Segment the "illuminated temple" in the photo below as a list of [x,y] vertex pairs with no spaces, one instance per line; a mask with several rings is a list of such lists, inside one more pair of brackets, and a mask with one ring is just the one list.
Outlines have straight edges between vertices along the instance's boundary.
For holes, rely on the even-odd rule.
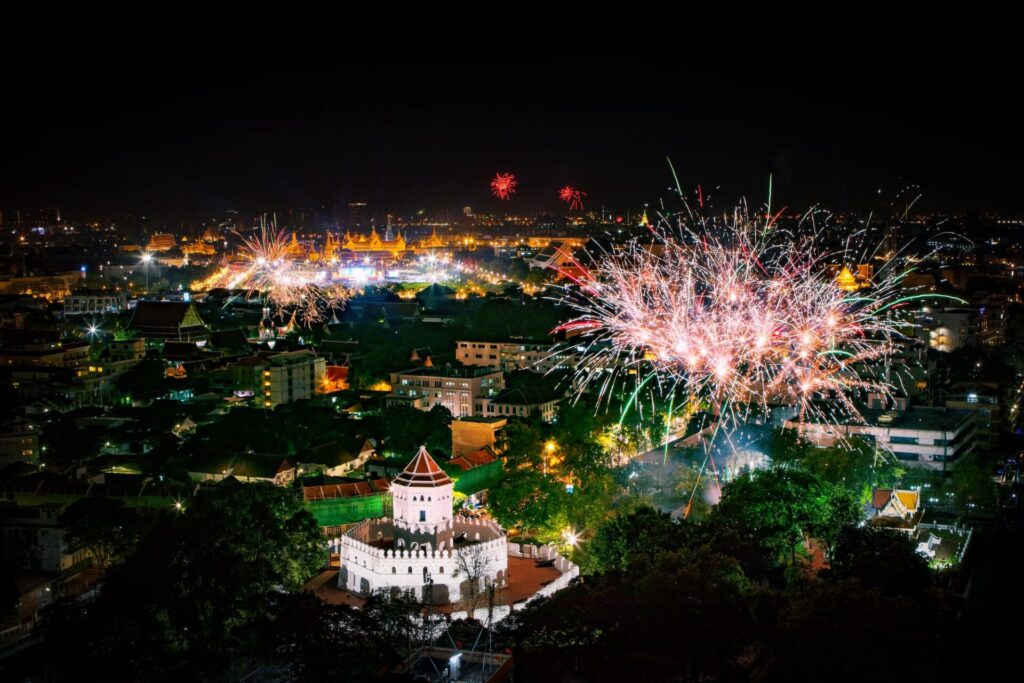
[[374,228],[368,236],[356,234],[354,235],[346,231],[341,244],[342,249],[360,253],[386,252],[396,255],[407,250],[407,244],[400,232],[392,239],[387,239],[391,236],[387,234],[383,240]]
[[441,249],[447,247],[446,241],[437,235],[436,228],[434,228],[430,236],[421,240],[418,245],[420,249]]
[[870,264],[862,264],[857,266],[857,271],[856,276],[846,264],[839,269],[834,281],[836,285],[840,290],[848,292],[854,292],[870,286],[873,273],[873,269]]

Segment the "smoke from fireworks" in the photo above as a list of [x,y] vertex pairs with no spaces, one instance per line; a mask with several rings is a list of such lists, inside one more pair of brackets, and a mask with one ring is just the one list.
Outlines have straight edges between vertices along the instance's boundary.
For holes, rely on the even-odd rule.
[[583,202],[583,197],[587,197],[587,193],[567,185],[559,190],[559,198],[570,205],[570,210],[577,210],[582,211],[584,207]]
[[498,173],[490,184],[491,190],[493,195],[502,200],[508,200],[511,195],[515,193],[518,182],[513,174],[509,173]]

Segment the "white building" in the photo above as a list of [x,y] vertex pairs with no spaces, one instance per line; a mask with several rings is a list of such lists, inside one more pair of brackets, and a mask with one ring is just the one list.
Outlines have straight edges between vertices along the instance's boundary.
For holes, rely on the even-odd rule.
[[557,417],[559,405],[564,396],[564,391],[560,391],[556,388],[542,389],[517,388],[504,390],[493,398],[482,398],[483,414],[489,417],[502,417],[506,418],[512,416],[526,418],[536,416],[546,422],[552,422]]
[[499,525],[489,520],[452,515],[453,483],[422,446],[418,453],[392,484],[393,518],[368,519],[348,530],[340,540],[341,564],[337,586],[356,594],[366,594],[379,589],[412,590],[425,597],[427,585],[432,585],[432,601],[438,604],[459,602],[465,581],[478,581],[481,589],[487,585],[506,586],[508,560],[506,534]]
[[444,367],[422,367],[391,374],[392,391],[387,397],[387,405],[406,405],[427,412],[436,405],[444,406],[456,417],[484,415],[484,407],[481,399],[497,396],[504,388],[503,372],[480,367]]
[[829,447],[847,436],[856,436],[893,453],[905,466],[938,471],[945,471],[953,468],[956,462],[973,451],[977,443],[978,432],[975,414],[969,411],[915,407],[908,410],[862,410],[865,422],[837,424],[810,422],[786,421],[785,427],[799,430],[810,442],[820,447]]
[[127,306],[127,298],[126,293],[112,290],[79,290],[65,297],[63,302],[65,316],[84,315],[100,315],[119,312],[125,310]]
[[524,369],[540,373],[545,373],[565,367],[575,360],[575,356],[564,351],[556,351],[554,344],[512,340],[499,342],[471,341],[456,341],[456,360],[466,366],[488,367],[508,372]]
[[70,547],[65,541],[65,530],[60,521],[60,517],[67,503],[45,503],[38,505],[21,505],[13,504],[0,506],[0,533],[12,547],[22,547],[28,550],[28,566],[35,570],[54,573],[67,571],[91,557],[91,553],[87,549]]

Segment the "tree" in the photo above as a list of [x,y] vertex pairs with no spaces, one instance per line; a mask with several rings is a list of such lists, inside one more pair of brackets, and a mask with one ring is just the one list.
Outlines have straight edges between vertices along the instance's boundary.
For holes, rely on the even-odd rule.
[[932,575],[926,559],[917,552],[915,542],[903,533],[872,527],[849,527],[840,533],[831,558],[830,568],[824,573],[831,579],[856,579],[866,588],[877,589],[888,595],[921,599],[932,583]]
[[420,605],[411,593],[401,592],[393,595],[379,591],[369,595],[361,608],[329,604],[309,593],[289,594],[282,596],[275,610],[275,615],[267,626],[265,639],[267,650],[280,658],[293,680],[358,682],[376,679],[380,672],[395,667],[408,656],[408,644],[416,639],[416,618]]
[[452,573],[453,577],[461,579],[460,588],[460,602],[471,616],[481,604],[487,587],[490,582],[488,577],[493,567],[492,562],[482,545],[474,544],[459,550],[455,553],[455,568]]
[[798,465],[803,462],[814,447],[798,430],[781,428],[773,430],[770,441],[770,451],[773,463],[778,466]]
[[757,471],[738,477],[724,487],[722,497],[711,517],[718,523],[744,530],[752,535],[763,549],[780,561],[796,564],[797,556],[803,553],[804,541],[809,537],[818,538],[831,547],[842,528],[856,523],[861,518],[858,503],[848,491],[823,481],[814,475],[802,470],[778,469]]
[[688,539],[686,524],[674,520],[668,515],[645,505],[627,514],[617,516],[600,526],[592,538],[588,540],[581,554],[581,567],[587,574],[614,570],[625,571],[631,564],[643,560],[649,565],[657,554],[678,550],[684,546]]
[[435,405],[428,411],[422,411],[406,406],[396,406],[385,408],[380,414],[381,434],[386,450],[403,457],[411,457],[418,449],[420,445],[424,445],[431,451],[449,451],[451,446],[451,434],[449,426],[453,418],[449,410],[440,405]]
[[[123,672],[137,676],[185,658],[194,669],[192,677],[234,670],[258,649],[259,626],[271,615],[283,593],[296,591],[321,568],[326,556],[323,537],[317,524],[291,492],[265,484],[223,484],[194,496],[184,512],[167,512],[160,516],[125,561],[111,568],[103,590],[94,604],[80,606],[84,613],[61,621],[80,620],[77,629],[59,629],[52,647],[70,646],[58,639],[69,636],[85,641],[86,656],[80,671],[96,666],[95,675],[115,660]],[[76,676],[91,677],[76,670]]]
[[504,527],[530,530],[548,526],[549,522],[563,512],[569,500],[563,484],[539,470],[527,467],[508,471],[499,485],[490,491],[490,507],[495,517]]
[[741,676],[732,675],[736,659],[753,636],[752,599],[756,591],[736,560],[704,546],[659,553],[650,564],[591,577],[556,594],[549,599],[533,602],[498,629],[499,637],[513,645],[518,675],[531,680],[743,680]]
[[[809,581],[798,585],[788,593],[778,616],[778,626],[769,632],[769,643],[773,656],[767,659],[767,680],[792,681],[821,681],[822,672],[830,672],[829,680],[903,682],[910,676],[917,681],[936,680],[934,635],[937,629],[928,619],[928,613],[902,599],[885,595],[876,590],[865,590],[855,581]],[[899,647],[893,647],[892,620],[899,618]]]
[[43,440],[43,460],[51,470],[61,469],[87,460],[96,455],[104,439],[104,431],[96,428],[79,429],[73,418],[63,415],[54,419],[44,427]]
[[991,469],[985,466],[981,453],[975,450],[955,463],[952,471],[951,488],[955,495],[957,502],[963,509],[972,505],[985,507],[992,505],[996,497],[996,487],[990,473]]
[[120,562],[133,550],[138,539],[140,520],[137,512],[127,507],[122,501],[105,497],[85,497],[69,505],[62,514],[61,521],[66,528],[66,541],[70,548],[84,548],[88,550],[103,574],[113,565]]
[[890,454],[878,450],[875,445],[855,436],[844,440],[830,447],[818,448],[804,439],[795,429],[782,429],[773,431],[771,443],[773,463],[779,466],[801,469],[814,475],[824,481],[845,488],[866,503],[873,485],[890,485],[902,474]]

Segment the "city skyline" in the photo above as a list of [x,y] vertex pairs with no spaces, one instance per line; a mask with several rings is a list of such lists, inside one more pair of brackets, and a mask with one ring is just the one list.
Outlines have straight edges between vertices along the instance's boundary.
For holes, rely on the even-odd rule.
[[764,24],[748,39],[730,23],[709,24],[687,13],[668,40],[651,29],[670,13],[647,10],[645,26],[601,32],[551,16],[516,29],[517,6],[502,6],[501,24],[486,15],[436,31],[398,7],[380,24],[324,20],[255,33],[238,17],[227,30],[180,10],[198,30],[174,32],[174,18],[102,31],[14,25],[0,45],[5,72],[0,189],[0,680],[37,681],[543,681],[974,681],[1011,667],[1024,593],[1015,589],[1024,538],[1024,215],[1017,164],[1024,151],[1012,92],[1018,59],[997,46],[974,52],[927,27],[843,36],[830,26]]

